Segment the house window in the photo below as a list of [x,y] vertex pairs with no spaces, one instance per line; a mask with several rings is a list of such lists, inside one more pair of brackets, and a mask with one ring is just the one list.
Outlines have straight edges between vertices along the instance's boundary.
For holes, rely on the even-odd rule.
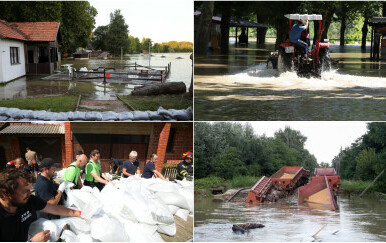
[[174,129],[176,128],[170,128],[170,131],[167,145],[166,152],[173,152],[174,139],[176,130]]
[[10,59],[11,65],[20,64],[19,53],[19,47],[10,47]]

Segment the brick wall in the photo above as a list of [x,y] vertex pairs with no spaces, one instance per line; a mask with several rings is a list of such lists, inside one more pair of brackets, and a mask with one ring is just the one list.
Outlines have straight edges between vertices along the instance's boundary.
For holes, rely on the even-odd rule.
[[65,128],[65,138],[64,144],[65,156],[63,157],[63,161],[65,161],[63,167],[68,167],[66,166],[70,165],[73,160],[74,153],[73,152],[72,138],[71,123],[69,122],[65,122],[64,126]]

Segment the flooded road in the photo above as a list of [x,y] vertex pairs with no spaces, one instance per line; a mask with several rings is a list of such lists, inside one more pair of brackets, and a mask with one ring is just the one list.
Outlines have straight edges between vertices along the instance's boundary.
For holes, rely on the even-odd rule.
[[[316,237],[316,241],[386,241],[386,228],[384,227],[386,223],[386,206],[385,201],[380,201],[374,198],[367,198],[361,199],[357,197],[346,198],[338,197],[338,203],[340,210],[335,212],[316,207],[311,207],[307,204],[297,205],[296,198],[289,201],[283,200],[277,203],[273,203],[258,205],[248,205],[245,203],[223,203],[208,201],[195,202],[195,224],[194,233],[195,241],[310,241],[315,240],[312,236],[316,233],[325,225],[327,225]],[[260,229],[253,229],[247,234],[237,234],[232,231],[232,225],[238,223],[260,223],[266,226]]]
[[[41,80],[42,76],[33,77],[23,77],[9,83],[4,86],[0,86],[0,99],[17,99],[31,97],[63,95],[77,95],[81,94],[89,99],[102,100],[112,100],[116,99],[116,95],[129,95],[135,86],[130,84],[120,84],[97,82],[52,81]],[[190,59],[190,53],[155,53],[151,58],[151,66],[165,66],[171,61],[171,72],[167,82],[180,81],[185,82],[188,90],[191,81],[192,69],[192,62]],[[120,59],[110,59],[106,60],[100,59],[76,60],[69,60],[65,59],[61,61],[60,65],[65,64],[72,64],[78,70],[82,67],[93,68],[110,66],[114,66],[114,63],[121,64],[127,64],[136,62],[141,65],[149,65],[149,60],[148,55],[126,55],[122,62]]]
[[248,48],[231,48],[229,55],[212,55],[195,59],[195,120],[202,120],[386,120],[386,63],[378,62],[372,62],[368,59],[369,53],[363,53],[358,46],[348,46],[344,48],[337,46],[331,46],[331,56],[336,63],[331,71],[322,73],[322,78],[300,78],[293,72],[280,73],[276,70],[267,69],[265,61],[270,51],[274,48],[273,44],[267,44],[260,47],[250,44]]

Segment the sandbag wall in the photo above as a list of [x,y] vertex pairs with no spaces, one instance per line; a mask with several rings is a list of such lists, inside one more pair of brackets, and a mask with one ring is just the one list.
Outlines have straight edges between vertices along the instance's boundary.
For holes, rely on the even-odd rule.
[[88,112],[77,111],[73,112],[55,112],[40,110],[41,111],[25,110],[21,110],[17,108],[12,108],[0,107],[0,121],[189,121],[193,120],[193,112],[191,106],[185,110],[166,109],[159,107],[157,111],[141,111],[119,112],[119,113],[111,111],[101,112],[92,111]]

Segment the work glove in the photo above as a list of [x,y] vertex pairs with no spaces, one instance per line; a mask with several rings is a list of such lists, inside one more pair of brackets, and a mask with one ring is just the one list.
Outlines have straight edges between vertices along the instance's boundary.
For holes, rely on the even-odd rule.
[[74,186],[75,185],[71,182],[63,181],[65,182],[62,182],[59,186],[58,191],[64,192],[63,191],[65,190]]

